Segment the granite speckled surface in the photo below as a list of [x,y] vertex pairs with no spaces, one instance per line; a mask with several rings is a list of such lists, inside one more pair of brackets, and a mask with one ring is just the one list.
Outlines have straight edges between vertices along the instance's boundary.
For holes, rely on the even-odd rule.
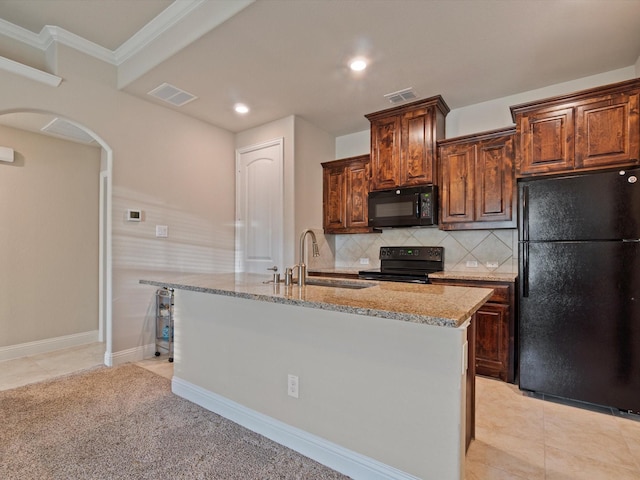
[[[367,288],[357,289],[310,285],[304,286],[264,283],[272,278],[268,275],[229,273],[231,274],[196,274],[192,275],[166,274],[149,275],[149,278],[139,280],[142,284],[216,294],[269,302],[301,306],[431,325],[450,327],[459,327],[493,294],[493,289],[440,285],[433,285],[357,280],[341,280],[327,278],[327,282],[346,282],[371,285]],[[321,277],[314,277],[315,281]]]
[[[430,278],[457,280],[470,280],[487,281],[510,282],[514,283],[518,276],[517,272],[509,273],[504,273],[469,271],[456,271],[447,270],[430,274]],[[341,275],[350,276],[358,275],[358,270],[345,268],[327,268],[325,269],[317,269],[309,270],[309,275],[333,275],[337,276]],[[366,265],[365,267],[361,269],[366,269]]]
[[445,270],[445,271],[433,273],[428,276],[431,278],[458,280],[471,280],[484,281],[507,282],[513,283],[517,278],[517,273],[504,273],[482,272],[467,272],[449,271]]

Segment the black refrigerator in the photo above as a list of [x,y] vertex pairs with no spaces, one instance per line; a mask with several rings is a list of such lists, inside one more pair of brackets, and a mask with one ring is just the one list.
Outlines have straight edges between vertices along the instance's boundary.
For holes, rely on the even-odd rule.
[[629,169],[558,177],[520,180],[518,186],[519,208],[519,389],[640,413],[640,166]]

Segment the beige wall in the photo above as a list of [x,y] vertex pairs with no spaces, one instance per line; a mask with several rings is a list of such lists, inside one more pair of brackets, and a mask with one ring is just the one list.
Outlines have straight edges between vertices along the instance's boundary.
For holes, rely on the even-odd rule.
[[12,147],[15,152],[15,163],[0,163],[0,263],[1,267],[0,282],[0,332],[0,347],[98,330],[98,224],[100,149],[21,130],[0,126],[0,145]]
[[[55,62],[54,73],[64,78],[59,87],[52,87],[0,70],[0,114],[25,110],[53,112],[83,125],[96,134],[113,152],[112,238],[113,292],[113,351],[125,355],[141,355],[141,347],[153,341],[152,319],[153,287],[138,285],[138,280],[149,271],[195,272],[200,271],[229,271],[233,270],[234,234],[234,135],[229,132],[137,98],[115,89],[115,68],[61,45],[49,58]],[[141,208],[144,213],[144,221],[137,224],[124,222],[126,208]],[[169,226],[169,237],[161,240],[155,237],[155,224]]]

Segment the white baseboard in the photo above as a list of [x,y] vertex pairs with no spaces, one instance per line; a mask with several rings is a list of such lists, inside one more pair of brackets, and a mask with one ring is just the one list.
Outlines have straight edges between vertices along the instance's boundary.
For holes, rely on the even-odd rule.
[[58,337],[3,347],[0,347],[0,361],[9,360],[26,356],[35,355],[87,344],[99,341],[99,331],[95,330],[86,332]]
[[414,476],[333,443],[239,404],[184,380],[174,376],[172,380],[172,391],[177,395],[195,403],[236,423],[337,471],[355,479],[370,480],[420,480]]
[[129,349],[111,353],[105,352],[104,364],[109,367],[131,362],[137,362],[145,359],[154,356],[156,350],[155,348],[155,344],[146,344],[148,345],[139,346]]

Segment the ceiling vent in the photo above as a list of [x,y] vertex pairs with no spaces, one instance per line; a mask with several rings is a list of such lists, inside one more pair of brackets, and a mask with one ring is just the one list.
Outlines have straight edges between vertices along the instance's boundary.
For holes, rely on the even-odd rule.
[[56,117],[41,129],[42,132],[69,140],[86,144],[94,143],[94,138],[82,129],[67,121]]
[[383,95],[388,99],[390,103],[395,104],[401,103],[407,101],[417,99],[418,97],[412,87],[411,87],[395,92]]
[[196,99],[197,97],[168,83],[164,83],[147,93],[148,94],[175,106],[182,106]]

